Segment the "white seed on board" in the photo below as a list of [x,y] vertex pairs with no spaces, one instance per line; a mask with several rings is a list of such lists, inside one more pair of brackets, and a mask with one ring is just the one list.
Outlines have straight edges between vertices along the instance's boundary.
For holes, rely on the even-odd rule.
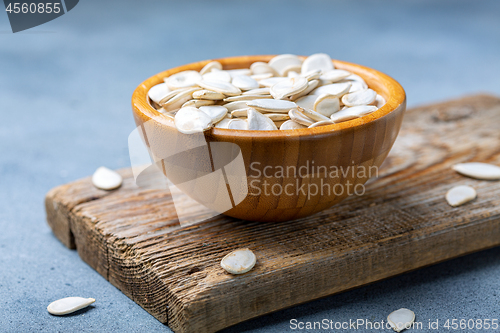
[[313,110],[327,117],[329,117],[334,113],[340,110],[340,102],[338,97],[334,95],[328,94],[323,94],[318,96],[313,106]]
[[322,126],[331,125],[335,123],[329,120],[324,120],[326,121],[322,121],[316,122],[308,127],[308,128],[312,128]]
[[284,100],[266,99],[258,99],[254,100],[245,102],[250,107],[255,108],[255,109],[264,111],[269,112],[287,113],[291,109],[296,107],[296,104],[293,102]]
[[387,319],[390,325],[394,331],[399,332],[407,328],[411,327],[415,319],[415,315],[413,311],[405,308],[401,308],[393,312],[388,315]]
[[278,122],[288,120],[290,119],[289,115],[286,113],[266,113],[263,115],[267,117],[270,119],[275,122]]
[[242,75],[238,75],[238,76],[233,77],[232,82],[233,85],[242,90],[250,90],[259,88],[259,83],[255,80],[249,76]]
[[475,189],[469,186],[463,185],[459,185],[461,186],[456,186],[449,190],[446,194],[446,199],[449,205],[453,207],[456,207],[466,203],[475,199],[477,195]]
[[207,106],[215,104],[215,101],[213,100],[201,100],[193,99],[184,103],[181,107],[183,107],[190,106],[199,108],[197,107]]
[[226,71],[215,69],[212,70],[212,71],[203,75],[202,78],[203,80],[212,81],[218,81],[231,82],[231,78],[230,74]]
[[330,118],[327,117],[315,111],[305,108],[298,106],[297,109],[303,114],[316,122],[323,121],[330,121]]
[[247,91],[242,93],[242,95],[270,95],[270,88],[268,87],[263,87],[265,88],[260,88]]
[[279,82],[271,86],[270,91],[271,95],[276,99],[283,99],[289,96],[299,93],[307,88],[309,82],[305,78],[301,77],[296,77],[294,78],[289,78],[285,80]]
[[342,97],[342,101],[344,105],[349,106],[355,106],[366,105],[370,104],[374,102],[377,95],[377,94],[374,90],[370,89],[364,89],[366,90],[362,90],[347,94]]
[[336,123],[350,120],[362,117],[377,110],[377,107],[370,105],[364,105],[362,106],[348,107],[332,114],[330,117],[331,120]]
[[193,92],[192,96],[194,99],[213,100],[221,100],[225,98],[225,95],[219,92],[208,90],[202,89],[204,90],[200,90]]
[[251,70],[253,74],[266,74],[271,73],[274,77],[275,75],[277,76],[278,74],[274,68],[273,68],[268,64],[264,62],[254,62],[250,67]]
[[351,73],[345,70],[338,69],[334,69],[324,73],[319,77],[320,79],[325,81],[329,81],[330,83],[337,82],[350,76],[352,74]]
[[288,70],[287,76],[288,78],[292,78],[300,76],[300,74],[298,72],[290,70],[289,72]]
[[158,104],[159,104],[162,99],[166,97],[170,90],[166,84],[167,83],[160,83],[150,88],[148,92],[148,97],[153,101]]
[[273,121],[269,118],[263,115],[259,112],[252,108],[249,108],[247,112],[248,118],[247,120],[248,124],[248,129],[251,130],[277,130],[277,128]]
[[[232,96],[239,95],[241,94],[241,90],[230,83],[229,82],[212,80],[206,80],[204,79],[200,81],[199,80],[198,85],[206,89],[216,91],[228,96]],[[214,72],[209,73],[210,74]]]
[[210,72],[214,69],[222,70],[223,68],[222,64],[216,61],[211,61],[203,67],[200,71],[200,75],[204,76],[203,75]]
[[233,119],[229,118],[223,118],[222,120],[215,124],[215,127],[218,128],[223,128],[227,129],[228,127],[228,123]]
[[348,92],[352,85],[352,82],[344,82],[342,83],[334,83],[322,86],[321,86],[317,88],[310,93],[313,95],[320,95],[326,93],[340,97]]
[[228,97],[224,99],[224,102],[228,102],[245,101],[257,99],[272,99],[273,97],[269,95],[256,95],[258,94],[252,95],[246,95],[242,94],[242,95]]
[[221,261],[221,267],[228,272],[232,274],[242,274],[247,272],[251,270],[255,266],[256,262],[256,256],[249,248],[244,248],[233,251],[225,256]]
[[310,118],[306,116],[297,109],[291,109],[288,113],[291,119],[292,120],[298,123],[307,127],[308,126],[309,126],[316,122]]
[[48,305],[47,309],[50,314],[57,315],[65,315],[76,311],[84,308],[90,305],[95,302],[94,298],[70,297],[66,297],[53,302]]
[[231,119],[228,124],[228,129],[243,130],[248,130],[248,123],[246,120],[240,119]]
[[165,79],[165,82],[169,88],[173,90],[178,89],[197,86],[197,84],[202,78],[199,72],[192,70],[186,70],[188,71],[183,71],[172,75]]
[[300,107],[309,109],[313,109],[316,101],[319,96],[322,96],[320,95],[307,95],[300,98],[295,101],[296,105],[300,106]]
[[323,74],[335,68],[329,55],[322,53],[318,53],[310,56],[305,59],[302,65],[302,74],[312,70],[321,70]]
[[212,122],[212,118],[205,113],[198,109],[193,107],[183,107],[176,113],[174,122],[176,127],[179,132],[186,134],[190,134],[202,132],[211,128],[213,123]]
[[302,61],[298,56],[291,54],[283,54],[275,57],[270,60],[268,64],[277,71],[279,75],[284,76],[284,70],[289,67],[292,66],[300,66],[302,65]]
[[122,185],[123,179],[121,175],[114,171],[108,168],[101,166],[94,173],[92,177],[92,182],[94,186],[100,189],[105,190],[113,190],[120,187]]
[[280,130],[289,130],[306,128],[308,127],[291,120],[287,120],[289,121],[285,121],[280,127],[279,126]]
[[484,180],[500,180],[500,167],[492,164],[483,163],[475,162],[469,163],[461,163],[457,164],[452,167],[455,171],[463,175],[474,178]]
[[206,114],[212,119],[212,123],[214,124],[220,121],[225,117],[228,112],[227,108],[226,107],[217,105],[217,106],[214,105],[210,106],[203,106],[198,109]]
[[289,100],[294,101],[301,97],[305,96],[307,95],[317,87],[320,81],[315,79],[308,82],[308,84],[307,88],[300,92],[296,94],[289,96]]

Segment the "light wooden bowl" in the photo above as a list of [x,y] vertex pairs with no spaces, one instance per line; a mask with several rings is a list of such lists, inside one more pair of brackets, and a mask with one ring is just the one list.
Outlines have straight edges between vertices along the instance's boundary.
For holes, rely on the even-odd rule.
[[[245,199],[224,214],[241,219],[257,221],[282,221],[300,218],[319,212],[341,201],[349,195],[349,185],[352,193],[355,188],[361,193],[361,187],[370,177],[369,170],[373,176],[388,154],[398,134],[406,107],[405,93],[400,84],[390,77],[376,70],[347,62],[333,60],[335,67],[347,70],[362,77],[369,86],[385,98],[387,103],[378,110],[361,118],[336,124],[308,129],[281,131],[248,131],[213,128],[205,133],[206,142],[230,142],[238,145],[241,150],[247,175],[253,174],[247,181],[254,181]],[[160,73],[146,80],[135,89],[132,98],[132,107],[136,125],[144,129],[144,124],[148,122],[148,137],[146,143],[154,154],[166,139],[165,134],[177,133],[173,121],[163,116],[151,106],[147,96],[148,90],[153,86],[162,82],[164,78],[184,70],[199,70],[211,60],[207,60],[177,67]],[[255,61],[269,61],[274,55],[244,56],[215,59],[221,63],[225,69],[248,68]],[[288,177],[279,175],[278,168],[294,168],[298,171],[301,166],[309,171],[301,173],[316,174],[318,166],[327,167],[327,177]],[[258,173],[253,169],[260,168],[261,172],[267,166],[267,175],[271,172],[272,177],[255,177]],[[319,190],[314,194],[315,185],[323,188],[323,193]],[[325,169],[321,167],[319,175],[325,176]],[[331,170],[344,171],[335,176]],[[199,160],[199,164],[211,163]],[[269,190],[274,186],[274,194]],[[168,175],[170,170],[164,170]],[[365,170],[364,176],[360,170]],[[283,189],[279,195],[279,188]]]

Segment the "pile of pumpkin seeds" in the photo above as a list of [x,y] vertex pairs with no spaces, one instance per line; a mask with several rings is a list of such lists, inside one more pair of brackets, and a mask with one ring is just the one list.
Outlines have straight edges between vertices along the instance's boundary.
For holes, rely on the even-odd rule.
[[220,62],[214,61],[209,63],[199,72],[192,70],[183,71],[165,78],[164,82],[152,87],[148,93],[151,103],[161,114],[174,120],[177,131],[188,134],[205,131],[213,127],[240,130],[289,130],[328,125],[358,118],[373,112],[385,104],[384,98],[371,89],[361,77],[348,71],[335,68],[328,54],[318,53],[307,57],[303,62],[297,55],[285,54],[276,56],[268,62],[254,62],[249,68],[224,70]]

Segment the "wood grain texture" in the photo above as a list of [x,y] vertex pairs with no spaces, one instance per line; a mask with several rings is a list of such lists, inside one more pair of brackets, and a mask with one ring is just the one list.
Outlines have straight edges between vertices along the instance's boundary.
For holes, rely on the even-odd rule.
[[[56,236],[68,246],[73,238],[80,256],[108,280],[159,320],[177,332],[213,332],[257,316],[363,285],[472,252],[500,245],[500,182],[476,180],[464,177],[451,170],[451,165],[461,162],[478,161],[500,165],[500,99],[484,94],[454,101],[412,109],[407,114],[399,137],[383,166],[379,179],[368,182],[366,194],[361,197],[351,197],[331,208],[308,218],[288,222],[270,223],[249,222],[222,216],[184,228],[179,226],[170,196],[167,192],[156,190],[142,190],[135,187],[129,170],[120,171],[125,178],[123,186],[116,191],[106,192],[94,188],[89,178],[55,188],[46,196],[47,218]],[[228,251],[247,246],[256,253],[258,261],[253,270],[240,276],[231,276],[221,269],[220,260]],[[443,197],[447,190],[458,184],[472,185],[477,191],[479,198],[463,206],[452,209]]]
[[[334,205],[347,197],[347,191],[333,191],[334,188],[348,188],[349,183],[364,184],[369,177],[323,177],[313,171],[321,167],[328,169],[332,166],[345,170],[362,166],[366,168],[379,167],[389,152],[398,134],[406,107],[405,93],[400,84],[390,77],[376,70],[359,65],[341,61],[333,60],[335,67],[347,70],[362,77],[369,86],[385,98],[387,103],[376,111],[363,117],[331,125],[309,128],[284,131],[254,131],[213,128],[205,132],[203,140],[214,145],[224,142],[235,144],[241,151],[246,175],[253,175],[248,195],[240,202],[228,209],[213,209],[233,217],[255,221],[286,221],[311,215]],[[186,70],[199,70],[211,60],[176,67],[158,74],[146,80],[137,87],[132,96],[132,108],[136,124],[141,129],[146,142],[156,162],[168,160],[167,155],[175,149],[173,145],[188,145],[193,142],[193,135],[186,135],[178,132],[171,118],[167,118],[153,108],[148,101],[147,93],[151,87],[162,82],[165,77]],[[212,155],[199,153],[195,155],[196,163],[192,163],[193,157],[184,162],[179,162],[180,158],[176,155],[176,163],[164,163],[166,176],[175,184],[186,183],[186,172],[195,175],[208,172],[203,166],[211,164]],[[248,56],[217,59],[226,69],[237,68],[249,68],[252,63],[258,61],[268,61],[275,56],[269,55],[262,56]],[[303,173],[306,177],[282,177],[277,168],[288,170],[308,170]],[[194,198],[200,193],[199,188],[218,188],[213,186],[200,186],[194,190],[183,189],[187,194]],[[265,168],[271,168],[271,177],[265,177]],[[278,196],[268,191],[272,186],[276,189],[274,193],[282,192]],[[324,186],[330,191],[314,191]],[[314,188],[305,194],[302,188]],[[177,173],[180,168],[183,172]]]

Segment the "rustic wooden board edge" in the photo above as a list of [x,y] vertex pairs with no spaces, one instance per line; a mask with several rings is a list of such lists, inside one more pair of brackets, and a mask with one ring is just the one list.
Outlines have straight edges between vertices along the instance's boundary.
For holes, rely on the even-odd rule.
[[[145,292],[131,292],[135,288],[123,283],[122,276],[126,271],[148,270],[148,266],[139,255],[133,255],[134,259],[124,264],[120,257],[114,253],[126,250],[133,251],[133,249],[126,249],[128,245],[117,239],[102,236],[100,232],[92,227],[92,221],[88,219],[85,225],[80,224],[82,216],[77,216],[80,205],[90,201],[99,199],[100,196],[90,195],[72,207],[60,204],[60,195],[69,189],[65,185],[49,191],[46,199],[47,219],[56,236],[68,247],[75,246],[84,260],[117,287],[161,321],[170,325],[177,332],[201,332],[200,327],[205,327],[207,332],[212,332],[264,314],[358,287],[426,266],[485,249],[500,245],[500,220],[497,215],[485,220],[474,221],[453,230],[459,233],[443,232],[438,230],[428,238],[438,241],[429,243],[435,245],[441,243],[439,256],[434,252],[424,253],[420,252],[418,259],[410,252],[401,251],[402,244],[404,249],[411,249],[411,245],[418,240],[418,233],[414,233],[412,238],[404,239],[404,235],[388,240],[384,249],[385,253],[380,253],[379,263],[388,261],[387,253],[393,255],[392,261],[403,256],[409,265],[399,272],[387,270],[380,271],[364,280],[360,280],[352,285],[344,284],[337,288],[330,286],[322,290],[322,294],[311,295],[304,299],[290,297],[289,303],[284,302],[282,306],[269,309],[263,308],[258,311],[250,308],[248,319],[241,316],[213,322],[203,322],[203,318],[217,318],[217,314],[213,314],[206,307],[206,298],[210,298],[216,290],[208,289],[186,304],[176,298],[175,294],[168,291],[168,286],[161,282],[161,278],[149,271],[151,275],[132,283],[138,287],[146,285],[155,285],[168,293],[167,299],[150,301]],[[313,284],[321,284],[321,274],[326,273],[335,276],[334,267],[339,267],[329,262],[330,271],[315,267],[312,272],[310,266],[302,273],[311,275]],[[437,117],[449,117],[446,113],[440,114],[440,110],[455,105],[463,105],[465,99],[432,105]],[[482,99],[485,104],[494,102],[498,104],[498,99],[487,95],[471,97],[471,103],[479,103]],[[360,262],[371,260],[370,266],[374,266],[373,257],[365,256],[373,249],[363,248],[357,253]],[[174,314],[175,320],[169,317],[168,305],[178,302],[179,311]],[[461,252],[449,255],[451,243],[460,244]],[[164,304],[166,311],[157,312],[157,306],[150,307],[153,303]],[[351,276],[336,275],[341,280],[353,280]],[[477,242],[470,242],[471,235],[478,235],[482,237],[471,237]],[[299,276],[302,272],[296,265],[295,270]],[[414,109],[414,113],[429,106]],[[106,260],[94,260],[100,255]],[[338,257],[338,262],[341,268],[342,258]],[[94,250],[90,251],[84,250],[88,246]],[[86,245],[89,239],[95,241]],[[391,248],[399,250],[391,252]],[[108,194],[102,192],[102,197]],[[63,205],[65,210],[60,210]],[[489,236],[484,239],[484,234]],[[101,261],[108,264],[102,265]],[[121,171],[125,174],[129,171]]]

